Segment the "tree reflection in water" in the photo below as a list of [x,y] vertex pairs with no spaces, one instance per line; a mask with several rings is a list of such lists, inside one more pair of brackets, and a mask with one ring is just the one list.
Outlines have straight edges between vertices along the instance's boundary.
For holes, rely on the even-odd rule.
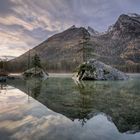
[[36,99],[38,99],[36,98],[40,95],[41,91],[42,81],[41,79],[33,78],[34,79],[30,79],[26,80],[27,90],[28,90],[27,94],[30,96],[31,96]]
[[87,119],[91,119],[88,117],[88,115],[92,110],[91,105],[92,107],[92,104],[90,96],[91,93],[87,90],[86,86],[83,81],[74,81],[77,86],[76,87],[76,88],[79,92],[80,96],[78,97],[80,97],[78,103],[79,103],[79,107],[80,109],[78,113],[78,119],[80,123],[81,121],[81,125],[84,126],[84,124],[89,120]]
[[7,90],[7,84],[4,82],[0,82],[0,93],[2,93],[6,94]]

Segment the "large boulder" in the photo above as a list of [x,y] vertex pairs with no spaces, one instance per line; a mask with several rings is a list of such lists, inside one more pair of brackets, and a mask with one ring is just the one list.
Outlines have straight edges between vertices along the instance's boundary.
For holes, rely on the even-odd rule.
[[46,78],[44,79],[48,78],[49,75],[41,68],[37,67],[35,68],[34,66],[33,68],[26,70],[23,74],[24,77],[27,78],[37,77],[38,78]]
[[116,69],[97,60],[93,59],[89,60],[89,61],[82,64],[78,67],[76,75],[73,77],[75,77],[79,80],[127,80],[128,78],[128,76],[124,73]]

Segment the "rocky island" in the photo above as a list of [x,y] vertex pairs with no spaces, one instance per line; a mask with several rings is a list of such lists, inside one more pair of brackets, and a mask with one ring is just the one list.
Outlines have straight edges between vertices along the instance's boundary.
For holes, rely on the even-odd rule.
[[37,78],[41,78],[48,79],[48,75],[49,77],[48,73],[47,73],[41,68],[37,67],[35,68],[34,66],[33,68],[26,70],[23,74],[24,77],[27,78],[32,78],[36,77]]
[[88,61],[84,63],[83,63],[77,68],[77,72],[75,76],[73,77],[79,80],[127,80],[128,78],[128,76],[124,73],[114,68],[99,61],[95,59],[92,59]]

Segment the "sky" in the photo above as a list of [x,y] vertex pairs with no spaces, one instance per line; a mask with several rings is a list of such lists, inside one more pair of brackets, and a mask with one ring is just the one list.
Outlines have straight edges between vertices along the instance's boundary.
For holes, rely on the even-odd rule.
[[0,0],[0,57],[4,56],[13,57],[18,56],[22,54],[32,48],[36,46],[49,37],[54,34],[62,31],[74,25],[78,27],[85,27],[89,26],[98,31],[103,32],[111,25],[114,24],[117,19],[121,14],[134,13],[140,14],[140,0]]

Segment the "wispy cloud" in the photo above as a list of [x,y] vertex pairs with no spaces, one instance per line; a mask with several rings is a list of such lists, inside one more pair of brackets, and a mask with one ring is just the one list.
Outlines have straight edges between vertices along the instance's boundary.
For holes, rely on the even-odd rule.
[[139,4],[140,6],[140,1],[138,0],[80,0],[29,0],[1,0],[0,5],[0,39],[1,43],[0,48],[0,55],[11,55],[17,56],[21,54],[40,43],[46,39],[50,36],[67,28],[72,25],[83,26],[91,26],[97,30],[102,31],[106,30],[109,25],[114,23],[116,19],[120,14],[133,12],[140,13]]

